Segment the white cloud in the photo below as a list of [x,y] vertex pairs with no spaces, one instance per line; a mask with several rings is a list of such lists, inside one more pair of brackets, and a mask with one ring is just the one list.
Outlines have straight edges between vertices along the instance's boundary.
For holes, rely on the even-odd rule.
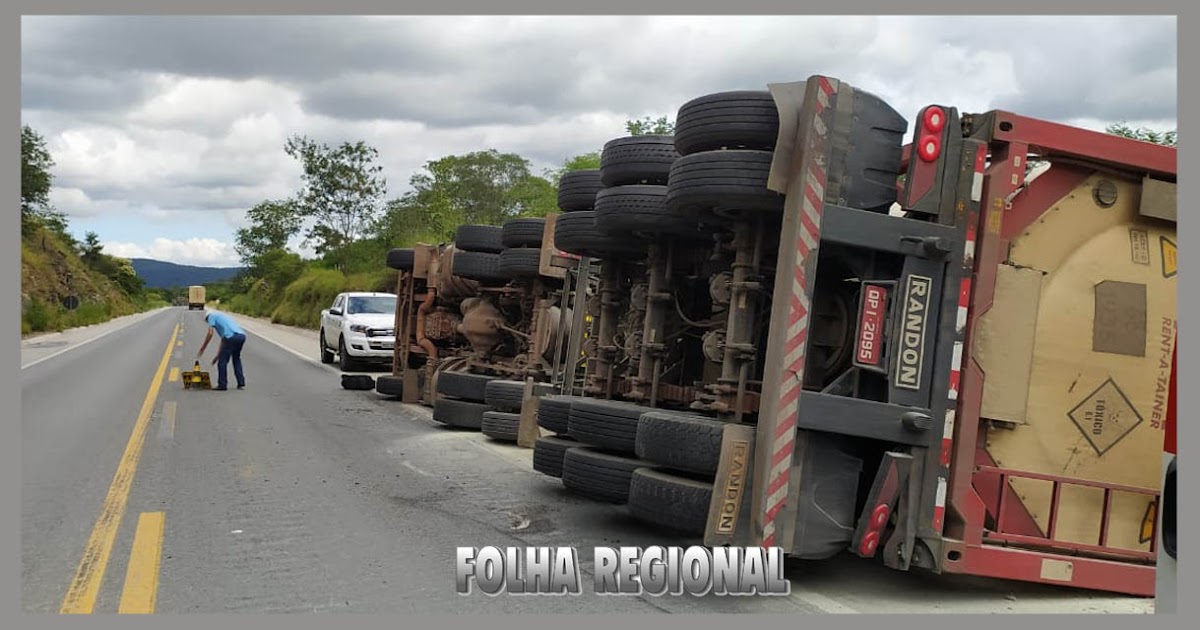
[[103,242],[104,252],[115,256],[127,258],[146,258],[190,265],[217,267],[238,266],[238,258],[231,244],[210,238],[194,238],[181,241],[164,238],[156,238],[149,246],[125,242]]

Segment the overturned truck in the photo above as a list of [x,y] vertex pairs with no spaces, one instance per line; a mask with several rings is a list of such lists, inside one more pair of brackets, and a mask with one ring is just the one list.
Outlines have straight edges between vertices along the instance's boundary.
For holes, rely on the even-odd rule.
[[1176,328],[1175,149],[996,111],[970,115],[941,104],[918,112],[911,145],[901,146],[909,123],[881,99],[828,76],[800,83],[772,85],[770,91],[721,93],[694,99],[679,109],[674,137],[621,138],[606,145],[600,172],[576,176],[573,186],[590,177],[592,199],[557,218],[556,246],[598,266],[595,292],[572,302],[589,302],[584,378],[552,395],[524,399],[537,412],[524,420],[556,434],[538,439],[533,466],[586,495],[626,505],[640,520],[719,544],[778,545],[794,557],[818,559],[849,551],[899,569],[971,574],[1153,595],[1161,449]]

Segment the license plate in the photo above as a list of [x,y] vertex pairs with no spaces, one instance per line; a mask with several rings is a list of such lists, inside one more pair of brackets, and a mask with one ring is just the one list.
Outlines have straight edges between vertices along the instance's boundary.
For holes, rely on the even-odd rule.
[[882,358],[883,331],[888,293],[888,289],[883,286],[866,284],[863,289],[856,346],[855,363],[866,366],[876,367],[880,365]]

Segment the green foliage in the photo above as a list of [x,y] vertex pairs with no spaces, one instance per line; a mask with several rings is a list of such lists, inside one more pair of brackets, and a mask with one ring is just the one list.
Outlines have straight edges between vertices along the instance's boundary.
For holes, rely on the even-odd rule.
[[378,212],[378,204],[386,192],[386,182],[382,175],[382,167],[374,162],[378,156],[377,150],[360,141],[355,143],[345,142],[334,148],[313,141],[304,136],[292,136],[285,145],[286,154],[301,161],[303,187],[294,203],[300,217],[315,222],[304,235],[319,254],[330,254],[344,264],[342,257],[346,245],[355,241],[374,220]]
[[251,223],[251,227],[238,229],[235,238],[235,249],[244,265],[256,270],[260,263],[260,258],[270,251],[286,249],[288,240],[300,232],[302,221],[299,208],[291,201],[268,200],[260,203],[247,212],[247,217]]
[[1144,127],[1134,129],[1124,121],[1107,126],[1106,132],[1128,138],[1173,147],[1177,147],[1177,130],[1171,130],[1163,132]]
[[569,172],[584,170],[598,169],[600,165],[601,151],[594,151],[592,152],[583,154],[568,158],[564,162],[559,168],[547,170],[545,176],[556,190],[563,175]]
[[657,118],[647,117],[636,120],[630,120],[626,122],[626,130],[631,136],[650,135],[673,135],[675,124],[666,116],[661,116]]
[[52,179],[51,169],[55,163],[46,146],[44,138],[28,125],[23,125],[21,137],[21,155],[22,159],[21,174],[22,217],[36,215],[49,209],[49,197]]

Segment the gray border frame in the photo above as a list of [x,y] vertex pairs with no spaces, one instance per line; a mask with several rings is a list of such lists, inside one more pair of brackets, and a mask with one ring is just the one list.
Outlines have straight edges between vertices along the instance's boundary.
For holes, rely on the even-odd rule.
[[[289,14],[312,15],[357,14],[609,14],[830,14],[828,7],[836,9],[832,14],[972,14],[977,7],[986,15],[1178,15],[1180,26],[1191,24],[1186,14],[1195,11],[1183,0],[1147,0],[1134,4],[1112,0],[1095,0],[1086,4],[1048,3],[1025,0],[1011,0],[1003,5],[966,5],[945,0],[922,0],[902,5],[884,0],[845,0],[834,5],[810,6],[786,0],[696,0],[692,2],[633,0],[615,0],[575,8],[556,0],[521,0],[502,4],[483,0],[443,0],[438,3],[399,3],[382,0],[344,0],[336,4],[314,0],[292,0],[286,3],[257,0],[197,0],[154,4],[132,0],[111,0],[101,3],[85,0],[19,0],[3,3],[0,36],[4,43],[5,111],[11,122],[20,120],[20,15],[159,14]],[[20,614],[20,507],[4,514],[3,535],[10,541],[4,559],[9,571],[4,579],[6,609],[21,615],[22,627],[69,623],[57,617]],[[8,147],[3,189],[10,191],[10,211],[3,213],[3,234],[11,256],[19,256],[18,174],[18,124],[3,126],[3,145]],[[4,497],[9,506],[20,506],[20,412],[5,415],[9,427],[17,430],[17,439],[0,440],[0,456],[4,469]],[[215,621],[225,619],[251,621],[258,627],[326,627],[329,620],[294,617],[277,620],[247,615],[200,615],[169,620],[170,625],[210,629]],[[547,619],[499,618],[489,622],[499,630],[540,625],[609,628],[616,624],[610,617],[557,615]],[[19,401],[20,392],[19,360],[8,360],[0,373],[0,400]],[[1056,617],[1052,623],[1088,629],[1105,626],[1127,626],[1129,619],[1076,618]],[[728,625],[721,617],[679,619],[656,619],[653,624],[694,628]],[[1179,363],[1184,374],[1192,372],[1192,353],[1200,342],[1200,334],[1189,334],[1184,326],[1183,343],[1194,350],[1183,353]],[[18,300],[5,302],[0,327],[17,331],[20,305]],[[7,296],[15,295],[20,283],[19,265],[4,266],[2,285]],[[341,624],[381,626],[406,623],[408,617],[368,617],[363,620],[354,617]],[[1184,291],[1180,285],[1180,320],[1194,312],[1198,291]],[[880,620],[852,618],[820,619],[820,625],[876,626]],[[925,628],[930,622],[924,618],[893,617],[885,622],[890,626]],[[1180,415],[1195,411],[1196,401],[1192,389],[1180,387]],[[1185,150],[1180,153],[1180,166],[1192,164],[1192,145],[1186,139],[1190,121],[1181,119],[1179,126],[1184,128]],[[1180,98],[1194,99],[1191,77],[1180,71]],[[101,618],[85,621],[90,625],[121,627],[136,621]],[[751,619],[737,619],[734,623],[792,624],[791,620],[755,617]],[[989,617],[969,622],[983,626],[1008,626],[1014,620]],[[1134,623],[1156,625],[1182,623],[1178,618],[1157,616]],[[1179,571],[1180,591],[1196,585],[1192,570]],[[19,343],[10,337],[3,348],[8,356],[19,355]],[[1179,441],[1191,442],[1194,430],[1184,422]],[[1196,40],[1179,37],[1180,51],[1198,47]],[[1185,505],[1182,514],[1193,523],[1195,506]],[[453,573],[453,558],[448,555],[446,579]],[[1183,186],[1184,198],[1196,198],[1191,187]],[[1190,260],[1189,249],[1181,242],[1182,260]],[[1179,274],[1180,282],[1192,283],[1190,273]],[[1200,467],[1184,466],[1186,476]],[[782,77],[778,80],[801,80],[805,77]],[[980,37],[986,33],[986,24],[981,24]]]

